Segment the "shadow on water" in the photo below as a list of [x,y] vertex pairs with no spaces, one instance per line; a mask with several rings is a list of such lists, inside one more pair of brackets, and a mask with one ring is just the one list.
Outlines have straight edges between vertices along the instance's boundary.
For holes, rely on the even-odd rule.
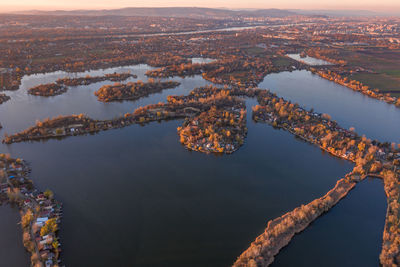
[[295,236],[290,244],[280,252],[271,266],[341,266],[345,267],[350,266],[379,266],[379,255],[381,250],[382,240],[387,203],[383,187],[383,182],[379,179],[369,178],[359,184],[351,191],[347,197],[340,202],[327,213],[318,219],[303,232]]

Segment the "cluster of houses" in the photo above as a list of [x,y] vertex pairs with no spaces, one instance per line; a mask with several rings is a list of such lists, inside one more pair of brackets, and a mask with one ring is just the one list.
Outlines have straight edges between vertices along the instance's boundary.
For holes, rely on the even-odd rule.
[[[253,107],[253,120],[269,123],[276,127],[283,128],[298,137],[308,142],[316,144],[323,150],[335,156],[354,162],[356,167],[342,179],[337,182],[346,185],[348,190],[344,190],[337,186],[326,194],[321,200],[328,200],[328,194],[335,195],[342,194],[342,199],[357,182],[369,176],[383,179],[388,205],[383,236],[382,250],[380,256],[380,262],[382,266],[397,266],[400,255],[400,204],[400,145],[396,147],[394,143],[390,144],[368,139],[357,135],[354,131],[342,128],[327,115],[308,111],[268,92],[264,92],[259,94],[259,106]],[[318,205],[318,216],[307,216],[313,219],[302,224],[297,228],[287,227],[287,221],[283,219],[289,216],[285,215],[268,223],[268,228],[250,247],[239,259],[234,266],[247,266],[246,262],[257,259],[261,262],[266,262],[264,256],[273,261],[273,257],[282,246],[286,246],[295,233],[305,229],[311,221],[327,210],[324,205]],[[283,229],[282,236],[271,241],[269,237],[273,226],[279,225],[278,220],[282,222]],[[289,213],[291,217],[297,220],[305,217],[299,212],[304,206]],[[266,239],[266,244],[262,244],[262,239]],[[312,205],[316,200],[305,206]],[[264,251],[274,251],[269,254]]]
[[223,153],[230,154],[236,151],[244,143],[244,139],[247,133],[246,122],[246,112],[244,109],[236,108],[217,109],[213,106],[211,109],[191,119],[185,121],[183,127],[178,127],[178,133],[180,136],[180,141],[187,149],[207,153]]
[[68,89],[65,85],[56,83],[51,83],[47,84],[41,84],[39,85],[28,89],[28,93],[32,95],[39,96],[46,96],[46,97],[58,95],[65,93]]
[[3,154],[0,154],[0,203],[11,203],[19,208],[21,215],[21,225],[23,229],[23,242],[25,247],[31,254],[31,262],[32,266],[40,266],[53,267],[57,266],[61,263],[60,256],[61,249],[59,239],[57,235],[58,227],[61,221],[62,213],[62,204],[53,198],[53,193],[48,190],[43,193],[34,188],[32,181],[28,177],[30,170],[26,163],[19,159],[13,159]]

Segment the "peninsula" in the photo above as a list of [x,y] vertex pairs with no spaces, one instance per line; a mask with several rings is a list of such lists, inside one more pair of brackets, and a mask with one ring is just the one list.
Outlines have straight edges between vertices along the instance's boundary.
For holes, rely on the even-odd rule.
[[61,262],[60,257],[61,247],[58,235],[59,225],[61,221],[62,213],[62,206],[60,202],[55,199],[52,191],[48,190],[42,192],[35,188],[33,182],[29,177],[31,171],[26,162],[20,159],[14,159],[5,154],[0,154],[0,204],[12,204],[19,209],[21,216],[21,225],[23,232],[23,244],[26,249],[31,255],[31,266],[47,266],[54,267],[59,266]]

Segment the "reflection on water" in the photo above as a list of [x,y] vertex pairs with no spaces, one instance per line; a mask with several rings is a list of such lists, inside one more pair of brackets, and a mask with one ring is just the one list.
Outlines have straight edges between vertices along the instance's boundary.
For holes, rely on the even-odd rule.
[[321,65],[332,65],[330,62],[323,60],[307,56],[303,58],[299,55],[301,54],[288,54],[287,56],[293,59],[304,63],[308,65],[314,66]]
[[34,124],[36,120],[63,115],[78,114],[83,113],[95,119],[110,119],[124,114],[128,112],[133,112],[137,107],[160,102],[165,102],[168,95],[175,94],[179,95],[186,94],[195,87],[204,86],[210,84],[199,75],[185,78],[176,77],[172,79],[181,83],[179,87],[168,89],[156,94],[141,99],[137,101],[131,101],[104,103],[98,101],[94,94],[102,85],[113,83],[109,81],[105,81],[85,86],[70,87],[68,91],[64,94],[48,98],[30,95],[26,92],[29,88],[44,83],[50,83],[55,81],[59,78],[68,77],[83,77],[87,75],[97,76],[101,76],[107,73],[120,72],[125,72],[129,71],[139,77],[137,78],[130,78],[124,82],[127,82],[140,80],[147,81],[147,77],[145,73],[152,68],[146,65],[138,65],[134,66],[114,68],[103,70],[89,71],[77,74],[75,73],[57,72],[46,74],[41,74],[26,76],[22,79],[22,84],[19,90],[14,92],[8,93],[11,97],[10,101],[0,105],[0,121],[4,128],[2,132],[13,133],[24,129]]

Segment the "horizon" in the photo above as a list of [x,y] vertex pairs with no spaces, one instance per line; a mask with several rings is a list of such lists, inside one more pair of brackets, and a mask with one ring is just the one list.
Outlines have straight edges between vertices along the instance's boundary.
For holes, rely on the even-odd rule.
[[[276,9],[289,10],[306,10],[316,11],[320,10],[339,11],[354,11],[384,12],[395,13],[400,12],[400,5],[392,0],[382,0],[383,4],[375,5],[376,1],[370,0],[364,1],[358,5],[353,2],[348,5],[346,1],[341,0],[333,4],[327,1],[322,2],[311,0],[302,1],[301,3],[290,0],[280,1],[275,1],[265,4],[258,0],[251,0],[250,3],[242,4],[243,3],[222,0],[218,1],[207,0],[200,6],[193,3],[179,0],[171,1],[160,0],[151,2],[143,1],[138,1],[133,5],[124,0],[116,0],[112,5],[103,0],[95,1],[90,0],[82,4],[78,0],[64,1],[58,1],[55,6],[53,1],[43,0],[38,1],[22,0],[15,0],[12,5],[4,3],[6,0],[0,0],[0,7],[3,12],[17,12],[33,10],[44,11],[54,11],[63,10],[67,11],[80,10],[107,10],[129,8],[178,8],[182,7],[203,8],[238,10]],[[167,2],[172,4],[164,4]]]

